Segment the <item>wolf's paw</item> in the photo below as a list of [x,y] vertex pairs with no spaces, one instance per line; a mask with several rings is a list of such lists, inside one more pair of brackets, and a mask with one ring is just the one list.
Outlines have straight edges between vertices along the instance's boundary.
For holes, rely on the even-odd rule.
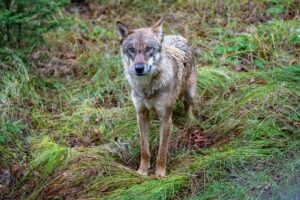
[[138,174],[143,176],[147,176],[148,174],[147,170],[146,170],[139,168],[137,171]]
[[166,170],[164,169],[156,169],[155,174],[157,178],[164,178],[166,175]]
[[194,114],[193,113],[192,106],[189,106],[188,110],[187,111],[188,118],[191,120],[194,120],[195,118]]

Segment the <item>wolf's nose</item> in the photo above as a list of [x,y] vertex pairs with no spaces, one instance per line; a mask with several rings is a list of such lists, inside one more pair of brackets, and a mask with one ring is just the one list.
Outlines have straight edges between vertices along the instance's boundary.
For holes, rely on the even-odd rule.
[[143,74],[144,68],[145,68],[144,64],[140,63],[138,64],[136,64],[134,65],[136,73],[139,75]]

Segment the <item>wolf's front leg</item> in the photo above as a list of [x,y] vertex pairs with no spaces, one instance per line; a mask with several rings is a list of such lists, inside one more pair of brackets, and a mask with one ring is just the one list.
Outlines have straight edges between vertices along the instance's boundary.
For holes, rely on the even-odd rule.
[[138,111],[137,118],[139,126],[140,133],[140,137],[141,155],[141,159],[140,166],[137,172],[138,174],[143,175],[147,175],[148,171],[148,169],[150,166],[150,160],[149,141],[149,111],[146,109],[142,109]]
[[159,178],[165,177],[166,175],[166,165],[168,150],[169,137],[172,125],[172,109],[170,108],[165,111],[166,112],[160,113],[159,112],[160,122],[160,138],[158,155],[156,161],[156,168],[155,175]]

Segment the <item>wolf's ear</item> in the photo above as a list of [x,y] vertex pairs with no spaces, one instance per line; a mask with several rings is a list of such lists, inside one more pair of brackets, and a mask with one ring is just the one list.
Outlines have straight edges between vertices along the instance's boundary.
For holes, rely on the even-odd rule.
[[119,21],[116,22],[116,27],[119,35],[121,38],[122,39],[127,37],[129,33],[129,30],[127,26],[121,22]]
[[164,21],[165,17],[165,14],[161,19],[156,22],[151,28],[154,33],[161,39],[162,39],[163,35],[163,30],[162,25]]

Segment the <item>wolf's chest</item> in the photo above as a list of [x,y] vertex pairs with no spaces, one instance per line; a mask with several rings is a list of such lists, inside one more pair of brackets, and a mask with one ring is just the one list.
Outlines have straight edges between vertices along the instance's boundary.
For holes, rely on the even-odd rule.
[[151,110],[158,111],[162,109],[166,103],[167,99],[151,98],[133,98],[133,101],[136,108],[138,110],[143,107],[149,110]]
[[138,110],[143,107],[149,109],[147,110],[151,110],[154,109],[157,103],[158,103],[156,98],[150,98],[142,97],[138,95],[135,95],[133,92],[132,97],[132,99],[135,106],[137,110]]
[[160,108],[160,104],[164,103],[162,102],[158,99],[154,98],[149,98],[151,99],[143,99],[142,103],[143,103],[145,107],[149,110],[156,110],[159,106]]
[[146,99],[150,99],[149,102],[149,103],[153,101],[151,99],[156,96],[167,87],[170,87],[171,84],[163,80],[157,79],[159,80],[152,80],[149,78],[144,77],[146,78],[137,80],[133,79],[134,80],[130,80],[130,84],[133,91],[139,96]]

